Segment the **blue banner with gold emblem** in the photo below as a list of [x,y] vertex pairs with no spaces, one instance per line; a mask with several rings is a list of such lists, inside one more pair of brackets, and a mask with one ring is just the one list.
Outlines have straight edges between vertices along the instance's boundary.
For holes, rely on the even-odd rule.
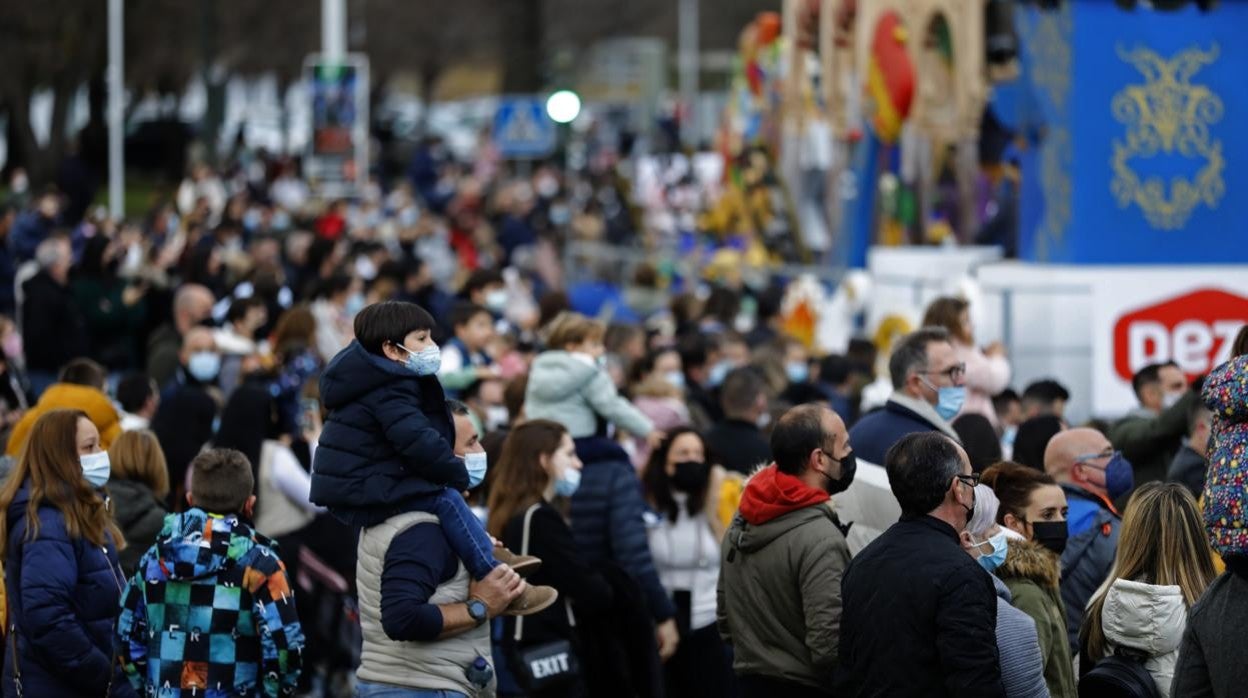
[[1031,6],[1018,12],[1023,77],[998,89],[992,105],[1004,122],[1018,130],[1028,144],[1019,151],[1023,177],[1019,256],[1032,261],[1083,264],[1168,264],[1248,262],[1248,43],[1242,39],[1248,27],[1248,2],[1221,2],[1212,12],[1202,13],[1192,3],[1180,10],[1123,9],[1111,0],[1067,0],[1059,11],[1043,11]]

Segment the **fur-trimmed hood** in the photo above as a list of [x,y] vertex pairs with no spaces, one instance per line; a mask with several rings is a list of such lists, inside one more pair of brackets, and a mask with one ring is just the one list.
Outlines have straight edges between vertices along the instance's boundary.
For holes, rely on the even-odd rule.
[[1003,580],[1028,579],[1045,588],[1058,589],[1060,581],[1060,561],[1057,555],[1040,544],[1033,541],[1017,540],[1009,540],[1007,558],[998,569],[996,574]]

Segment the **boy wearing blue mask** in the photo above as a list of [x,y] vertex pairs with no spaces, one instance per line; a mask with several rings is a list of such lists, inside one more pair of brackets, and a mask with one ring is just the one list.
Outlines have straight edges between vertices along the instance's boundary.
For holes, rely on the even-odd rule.
[[[355,340],[329,363],[320,380],[321,398],[330,413],[320,438],[313,465],[311,499],[351,526],[369,528],[405,512],[424,512],[438,516],[453,551],[474,579],[481,581],[499,564],[507,563],[521,574],[531,573],[541,564],[537,559],[516,557],[502,548],[497,549],[460,494],[481,484],[486,467],[476,458],[470,463],[454,454],[455,431],[442,386],[435,375],[441,366],[440,349],[431,337],[435,321],[424,309],[407,302],[384,302],[367,307],[354,320]],[[547,587],[528,587],[507,612],[522,616],[538,612],[553,603],[558,593]]]

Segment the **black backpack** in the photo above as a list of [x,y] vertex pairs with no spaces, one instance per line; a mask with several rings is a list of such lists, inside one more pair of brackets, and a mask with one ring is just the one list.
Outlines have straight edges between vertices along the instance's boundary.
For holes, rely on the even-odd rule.
[[1144,665],[1147,656],[1140,652],[1122,648],[1112,655],[1106,656],[1096,663],[1093,668],[1083,675],[1078,684],[1079,698],[1161,698],[1155,681]]

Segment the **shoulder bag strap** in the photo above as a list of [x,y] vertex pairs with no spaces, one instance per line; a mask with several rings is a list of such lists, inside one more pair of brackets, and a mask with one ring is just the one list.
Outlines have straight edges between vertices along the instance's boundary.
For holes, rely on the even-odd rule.
[[[534,513],[540,506],[540,502],[532,505],[525,513],[523,525],[521,548],[520,555],[529,555],[529,547],[531,528],[531,520]],[[516,616],[515,631],[513,637],[517,644],[522,641],[524,616]],[[564,603],[570,627],[575,627],[576,623],[569,601],[565,599]]]

